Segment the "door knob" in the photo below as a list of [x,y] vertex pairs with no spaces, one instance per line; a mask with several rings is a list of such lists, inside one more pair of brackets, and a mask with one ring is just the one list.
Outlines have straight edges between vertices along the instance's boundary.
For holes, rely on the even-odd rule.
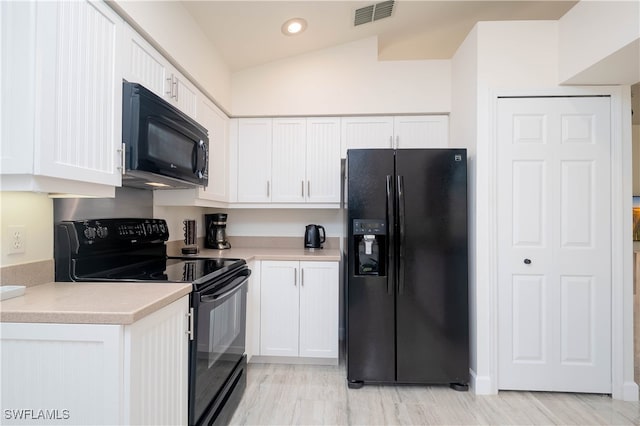
[[530,259],[526,258],[524,260],[524,264],[527,264],[528,265],[532,263]]

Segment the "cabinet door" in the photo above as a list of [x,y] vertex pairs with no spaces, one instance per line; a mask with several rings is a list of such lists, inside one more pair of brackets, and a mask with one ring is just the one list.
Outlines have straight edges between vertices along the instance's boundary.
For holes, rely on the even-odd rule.
[[342,158],[346,158],[346,150],[354,148],[393,148],[393,117],[387,116],[380,116],[378,117],[354,117],[342,118],[341,122],[342,132],[341,142],[342,148]]
[[238,202],[269,202],[271,198],[271,161],[272,139],[272,119],[239,119],[238,124],[238,190]]
[[196,118],[198,92],[194,85],[191,83],[175,69],[173,69],[172,79],[171,77],[172,87],[171,98],[176,107],[194,119]]
[[211,102],[203,96],[200,96],[198,106],[197,121],[208,130],[209,144],[208,185],[205,189],[199,189],[199,198],[220,201],[227,201],[228,197],[229,145],[228,133],[229,121],[228,117]]
[[186,424],[188,415],[188,351],[189,339],[186,332],[188,328],[189,297],[188,295],[125,327],[124,334],[125,348],[129,349],[124,356],[124,366],[129,375],[125,377],[125,387],[129,390],[125,394],[125,406],[129,408],[129,412],[125,412],[124,424],[152,424],[157,425]]
[[260,356],[298,356],[299,310],[299,283],[298,275],[299,261],[263,261],[261,272],[260,340]]
[[139,83],[160,97],[167,97],[169,93],[171,81],[168,63],[155,49],[134,30],[126,24],[125,29],[125,55],[124,78],[130,82]]
[[337,262],[313,262],[300,262],[301,275],[300,294],[300,332],[299,355],[303,357],[338,358],[338,337],[339,275]]
[[[7,174],[33,173],[34,144],[34,104],[36,57],[36,2],[16,2],[2,1],[0,5],[0,64],[0,140],[1,144],[0,155],[0,173]],[[3,176],[2,185],[6,183],[6,176]]]
[[291,203],[304,202],[305,198],[305,155],[306,123],[305,119],[283,119],[273,119],[272,183],[273,185],[272,202],[287,202]]
[[261,281],[261,271],[262,261],[249,261],[248,266],[252,272],[249,278],[248,284],[247,303],[246,349],[247,361],[251,363],[251,358],[255,355],[260,355],[260,319]]
[[123,22],[117,14],[102,2],[82,1],[65,2],[38,2],[38,49],[42,66],[36,71],[40,90],[37,97],[39,103],[36,107],[37,126],[34,165],[35,174],[86,182],[119,186],[121,182],[120,159],[118,151],[121,147],[122,95],[122,55],[121,50]]
[[395,148],[399,149],[406,148],[444,148],[448,147],[448,116],[441,115],[435,116],[399,116],[394,118]]
[[306,151],[306,198],[306,202],[323,203],[340,202],[341,169],[340,158],[340,118],[307,118]]
[[[3,409],[3,419],[10,424],[70,424],[81,425],[98,424],[109,425],[130,424],[123,419],[125,408],[121,405],[124,399],[123,378],[125,374],[123,363],[123,327],[119,325],[79,324],[0,323],[0,365],[2,373],[0,405]],[[44,418],[18,419],[12,410],[7,416],[4,409],[23,409],[54,410],[64,420],[48,422]]]

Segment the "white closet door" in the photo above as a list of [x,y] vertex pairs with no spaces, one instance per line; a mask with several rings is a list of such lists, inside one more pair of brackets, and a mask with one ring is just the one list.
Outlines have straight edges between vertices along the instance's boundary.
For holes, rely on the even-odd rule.
[[610,100],[606,97],[580,97],[576,98],[503,98],[498,101],[497,147],[498,151],[499,287],[499,343],[498,388],[505,389],[611,393],[611,290],[610,113]]

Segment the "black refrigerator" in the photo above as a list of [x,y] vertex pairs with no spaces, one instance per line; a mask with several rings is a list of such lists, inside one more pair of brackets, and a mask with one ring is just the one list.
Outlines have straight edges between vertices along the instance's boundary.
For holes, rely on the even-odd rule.
[[392,384],[447,384],[458,390],[468,390],[469,374],[468,240],[467,233],[467,161],[465,149],[354,149],[347,152],[346,223],[347,274],[345,287],[347,380],[350,388],[357,388],[367,383]]

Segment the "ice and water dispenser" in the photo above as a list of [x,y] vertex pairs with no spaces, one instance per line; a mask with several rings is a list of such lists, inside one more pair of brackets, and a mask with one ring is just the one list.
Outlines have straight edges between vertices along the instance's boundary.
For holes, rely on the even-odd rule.
[[355,259],[355,275],[363,275],[384,276],[386,273],[386,237],[387,232],[385,220],[357,219],[353,219],[353,236]]

